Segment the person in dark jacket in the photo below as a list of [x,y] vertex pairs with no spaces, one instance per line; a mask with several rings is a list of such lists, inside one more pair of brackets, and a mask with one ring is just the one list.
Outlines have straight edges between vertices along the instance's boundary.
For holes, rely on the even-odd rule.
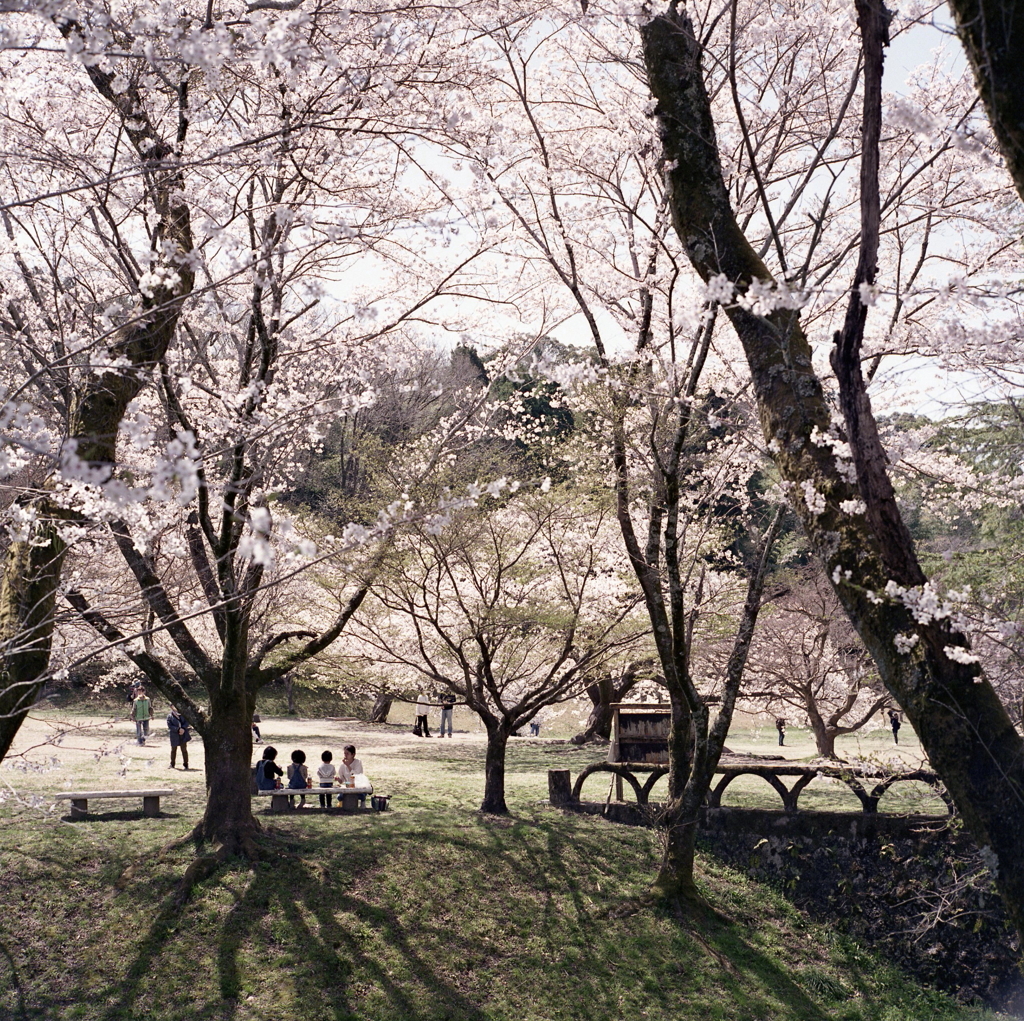
[[894,743],[898,745],[898,735],[901,725],[900,714],[891,708],[888,712],[889,719],[894,739]]
[[277,778],[283,777],[284,772],[275,762],[277,751],[273,746],[267,746],[264,750],[262,759],[256,764],[255,775],[258,790],[273,790],[277,788]]
[[189,771],[189,765],[187,744],[191,738],[189,723],[176,707],[172,707],[166,719],[169,733],[171,758],[169,768],[176,768],[176,756],[180,746],[183,770]]

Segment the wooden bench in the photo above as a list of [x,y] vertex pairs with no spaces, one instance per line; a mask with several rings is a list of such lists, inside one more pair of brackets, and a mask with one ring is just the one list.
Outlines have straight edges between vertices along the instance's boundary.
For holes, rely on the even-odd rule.
[[172,789],[161,789],[157,790],[109,791],[95,791],[67,792],[56,795],[55,800],[71,800],[71,818],[83,818],[87,813],[89,800],[124,798],[142,798],[144,814],[149,817],[157,817],[160,813],[160,798],[172,795],[176,792]]
[[321,794],[333,795],[337,800],[338,807],[345,811],[356,811],[358,798],[372,795],[374,789],[370,783],[354,787],[341,787],[323,788],[319,787],[292,789],[286,787],[272,790],[258,791],[251,796],[255,798],[266,797],[271,798],[270,812],[288,811],[292,809],[290,797],[305,795],[309,800]]
[[[289,793],[287,789],[275,789],[255,792],[252,797],[256,798],[267,797],[271,798],[270,810],[273,812],[286,811],[290,809]],[[303,793],[300,791],[293,793]]]

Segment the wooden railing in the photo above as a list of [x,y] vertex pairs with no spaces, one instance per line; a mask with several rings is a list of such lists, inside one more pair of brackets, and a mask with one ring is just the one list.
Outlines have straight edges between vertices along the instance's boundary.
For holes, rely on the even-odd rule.
[[[749,775],[761,777],[779,794],[784,812],[798,812],[800,795],[816,777],[828,777],[846,784],[858,798],[864,814],[877,814],[879,801],[893,785],[901,782],[920,781],[932,787],[945,804],[949,813],[953,811],[952,804],[937,774],[927,770],[912,770],[899,773],[885,772],[852,766],[819,766],[748,764],[720,765],[715,772],[722,777],[708,793],[707,807],[719,809],[723,792],[738,776]],[[552,776],[550,782],[553,802],[579,801],[583,784],[593,773],[604,772],[616,775],[634,791],[637,805],[646,806],[656,782],[669,772],[665,766],[651,767],[629,764],[598,762],[584,768],[577,777],[570,794],[568,790],[568,772],[557,784]],[[643,784],[634,773],[650,773]],[[782,778],[796,778],[790,787]],[[562,791],[562,797],[556,797],[556,790]]]

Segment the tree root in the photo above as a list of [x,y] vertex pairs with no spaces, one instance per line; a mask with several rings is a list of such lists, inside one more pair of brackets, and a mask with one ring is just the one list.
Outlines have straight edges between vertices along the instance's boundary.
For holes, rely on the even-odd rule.
[[174,891],[171,897],[171,903],[176,910],[180,910],[188,900],[195,886],[208,878],[222,864],[231,856],[221,847],[210,854],[203,855],[197,858],[189,865]]

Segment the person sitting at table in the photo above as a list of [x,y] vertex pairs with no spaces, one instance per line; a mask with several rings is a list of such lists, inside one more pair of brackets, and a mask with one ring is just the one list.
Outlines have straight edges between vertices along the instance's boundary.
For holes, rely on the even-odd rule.
[[256,765],[255,777],[258,790],[274,790],[277,786],[277,777],[283,777],[284,772],[275,762],[277,751],[273,746],[267,746],[264,751],[262,759]]
[[[356,755],[356,746],[349,744],[344,747],[343,759],[338,768],[338,778],[343,787],[350,782],[358,783],[360,779],[366,779],[363,765]],[[359,799],[360,807],[365,807],[366,794],[360,794]]]
[[[317,771],[319,788],[332,788],[338,771],[333,764],[333,755],[329,750],[325,750],[321,755],[322,762]],[[320,793],[319,798],[321,807],[332,808],[332,793]]]
[[[306,756],[303,750],[296,750],[291,753],[291,762],[287,768],[288,782],[287,786],[289,790],[306,790],[309,785],[309,769],[305,766]],[[298,807],[302,808],[306,806],[306,798],[303,792]],[[290,802],[294,807],[295,803],[294,796],[290,796]]]

